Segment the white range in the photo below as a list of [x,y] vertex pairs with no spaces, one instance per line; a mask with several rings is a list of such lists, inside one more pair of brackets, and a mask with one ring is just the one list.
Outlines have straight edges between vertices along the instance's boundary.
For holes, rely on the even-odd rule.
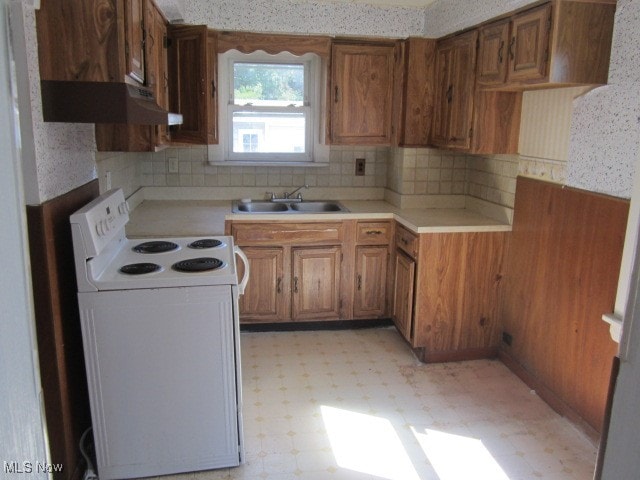
[[[243,461],[238,295],[243,292],[249,274],[246,258],[233,243],[233,237],[130,239],[124,234],[129,212],[122,190],[116,189],[103,194],[70,217],[78,286],[78,295],[98,473],[101,480],[141,477],[236,466]],[[244,259],[245,271],[242,281],[238,283],[235,253]]]

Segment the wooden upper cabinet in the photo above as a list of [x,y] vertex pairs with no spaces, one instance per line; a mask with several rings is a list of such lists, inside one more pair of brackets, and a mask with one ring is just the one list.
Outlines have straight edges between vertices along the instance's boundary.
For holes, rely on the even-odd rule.
[[510,38],[510,20],[503,20],[479,28],[477,70],[477,83],[483,85],[489,85],[502,84],[506,81],[508,61],[508,49]]
[[508,81],[526,81],[544,79],[547,73],[547,64],[549,56],[549,42],[551,26],[551,4],[540,7],[515,16],[512,21],[511,31],[512,31],[508,49],[509,62],[508,75]]
[[585,1],[555,0],[546,4],[520,12],[506,19],[480,26],[479,33],[477,80],[479,86],[499,90],[520,90],[575,85],[595,85],[607,83],[615,9],[615,3],[608,0],[593,0]]
[[473,30],[438,42],[436,53],[436,92],[434,104],[434,117],[432,142],[436,145],[453,149],[468,150],[471,145],[475,75],[477,31]]
[[193,26],[170,26],[168,31],[169,41],[169,88],[171,103],[171,111],[182,114],[184,123],[171,127],[172,142],[177,143],[210,144],[217,143],[217,103],[216,72],[217,67],[216,34],[205,25]]
[[[146,74],[148,86],[154,90],[157,104],[162,108],[168,110],[170,109],[169,99],[168,76],[167,49],[167,22],[161,12],[153,2],[146,1],[146,10],[145,21],[148,26],[146,36],[145,46],[147,53]],[[169,145],[170,140],[169,129],[169,125],[158,125],[154,127],[154,145],[159,146]]]
[[394,59],[395,43],[375,45],[369,44],[345,44],[337,43],[332,46],[330,104],[331,144],[387,145],[391,144],[391,124],[395,63]]
[[145,37],[146,35],[144,17],[145,19],[145,1],[141,0],[127,0],[124,2],[125,10],[125,49],[127,74],[132,78],[142,84],[146,84],[145,69]]
[[394,122],[396,126],[394,144],[406,147],[428,146],[433,118],[434,78],[435,54],[436,40],[413,37],[399,42],[398,49],[394,96]]
[[126,74],[125,59],[125,48],[124,1],[78,0],[49,0],[42,2],[40,9],[36,10],[36,22],[41,80],[123,82]]

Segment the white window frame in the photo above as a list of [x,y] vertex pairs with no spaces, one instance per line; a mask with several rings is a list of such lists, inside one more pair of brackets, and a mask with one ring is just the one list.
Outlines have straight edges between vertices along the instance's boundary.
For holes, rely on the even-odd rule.
[[[213,165],[224,165],[263,166],[271,165],[288,166],[323,166],[328,163],[329,151],[328,146],[322,145],[323,133],[323,120],[322,107],[323,101],[322,60],[318,55],[310,53],[298,56],[285,51],[274,55],[261,51],[246,54],[235,50],[230,50],[218,56],[219,112],[219,144],[208,146],[209,163]],[[259,107],[234,105],[233,80],[234,62],[303,64],[305,69],[305,88],[303,106],[275,108],[280,111],[305,112],[305,152],[278,153],[256,152],[233,152],[233,133],[232,120],[234,111],[265,111],[269,108],[272,112],[274,107]]]

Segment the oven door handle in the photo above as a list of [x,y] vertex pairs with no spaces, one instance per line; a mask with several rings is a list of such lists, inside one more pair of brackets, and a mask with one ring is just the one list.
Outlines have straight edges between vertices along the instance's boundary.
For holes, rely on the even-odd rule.
[[238,291],[240,295],[244,294],[245,289],[249,279],[249,262],[247,257],[245,253],[238,246],[234,246],[234,253],[239,256],[242,260],[244,265],[244,272],[243,277],[238,286]]

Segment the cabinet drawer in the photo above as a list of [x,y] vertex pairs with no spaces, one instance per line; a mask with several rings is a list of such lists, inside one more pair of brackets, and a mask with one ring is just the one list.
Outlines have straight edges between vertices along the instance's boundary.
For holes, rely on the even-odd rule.
[[249,223],[243,224],[233,223],[230,229],[237,245],[305,245],[310,244],[321,245],[341,243],[344,236],[344,230],[342,222],[320,223],[315,222],[311,223]]
[[415,259],[418,253],[418,236],[414,234],[402,226],[398,225],[396,230],[395,239],[396,246],[402,250]]
[[384,245],[389,243],[391,239],[391,222],[358,222],[357,227],[357,235],[356,239],[358,244],[373,245]]

